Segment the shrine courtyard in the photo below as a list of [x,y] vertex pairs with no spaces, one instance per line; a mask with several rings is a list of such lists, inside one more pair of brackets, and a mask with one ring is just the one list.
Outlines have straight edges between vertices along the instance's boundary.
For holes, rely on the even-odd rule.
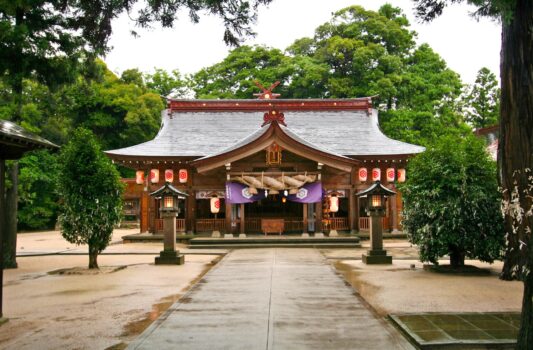
[[19,235],[17,250],[19,269],[5,271],[5,315],[10,320],[0,327],[0,348],[15,349],[55,348],[80,349],[166,348],[291,349],[409,349],[413,347],[398,327],[411,328],[411,337],[424,347],[438,348],[438,344],[459,344],[459,348],[469,348],[468,340],[474,339],[480,344],[505,344],[506,338],[517,330],[516,314],[521,308],[522,286],[520,282],[505,282],[498,279],[501,263],[490,265],[474,261],[466,262],[487,270],[485,275],[449,275],[425,271],[417,258],[416,249],[403,239],[385,240],[384,246],[394,258],[392,266],[363,265],[361,255],[369,245],[364,239],[360,248],[329,248],[193,249],[178,245],[187,262],[179,266],[157,266],[152,263],[162,247],[160,242],[123,243],[121,238],[133,230],[117,230],[110,245],[99,258],[101,273],[89,274],[83,270],[88,260],[85,247],[76,247],[65,242],[57,231]]

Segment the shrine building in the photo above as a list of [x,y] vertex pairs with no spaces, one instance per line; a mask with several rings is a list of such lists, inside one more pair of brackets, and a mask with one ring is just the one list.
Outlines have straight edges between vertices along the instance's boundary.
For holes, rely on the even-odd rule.
[[395,186],[407,177],[405,168],[410,157],[425,150],[423,147],[390,139],[381,132],[378,122],[378,111],[372,107],[371,98],[331,99],[277,99],[270,89],[263,89],[258,99],[240,100],[193,100],[171,99],[162,114],[161,128],[153,140],[129,147],[106,151],[107,155],[116,163],[136,170],[136,179],[126,179],[125,214],[139,217],[141,232],[157,233],[162,230],[161,200],[148,195],[168,182],[189,196],[180,204],[176,227],[178,231],[190,233],[207,233],[211,232],[259,234],[264,230],[264,221],[274,220],[281,224],[280,232],[265,233],[313,233],[336,231],[356,232],[368,230],[369,221],[365,211],[366,198],[357,198],[354,194],[367,188],[377,180],[398,193],[387,200],[387,208],[383,223],[385,231],[401,230],[402,196]]

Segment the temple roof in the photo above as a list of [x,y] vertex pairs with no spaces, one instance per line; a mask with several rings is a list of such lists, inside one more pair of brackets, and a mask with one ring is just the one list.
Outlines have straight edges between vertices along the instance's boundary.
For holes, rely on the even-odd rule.
[[0,151],[2,159],[19,159],[25,152],[37,149],[47,148],[48,149],[57,149],[60,147],[41,137],[26,130],[20,126],[10,121],[0,120]]
[[[162,127],[154,140],[124,148],[105,152],[113,158],[130,157],[204,157],[223,152],[229,148],[236,147],[261,133],[264,111],[234,111],[230,110],[206,111],[187,111],[171,109],[162,112]],[[305,142],[329,153],[347,156],[371,156],[408,155],[423,152],[423,147],[394,140],[384,135],[379,128],[377,111],[372,109],[354,109],[352,110],[281,110],[285,116],[285,120],[292,137],[297,137],[300,142]]]

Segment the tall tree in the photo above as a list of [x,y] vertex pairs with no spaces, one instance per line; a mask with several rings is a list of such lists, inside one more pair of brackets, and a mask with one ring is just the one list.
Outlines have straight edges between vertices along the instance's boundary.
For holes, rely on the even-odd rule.
[[[127,11],[139,27],[147,27],[157,21],[164,27],[172,27],[177,18],[178,11],[186,9],[192,22],[199,22],[201,12],[208,12],[222,19],[225,27],[223,39],[228,44],[237,45],[243,36],[254,34],[249,25],[255,20],[258,5],[267,4],[272,0],[162,0],[141,2],[136,0],[113,1],[109,0],[14,0],[0,2],[0,77],[11,91],[14,101],[14,109],[11,119],[20,123],[22,111],[22,100],[23,82],[25,78],[32,78],[50,87],[73,81],[82,61],[91,62],[94,57],[104,54],[109,50],[108,41],[112,31],[111,20]],[[6,235],[16,241],[17,186],[13,186],[6,192],[6,211],[5,227]],[[9,177],[12,183],[17,183],[18,171],[18,163],[14,162],[9,171]],[[7,266],[16,266],[16,260],[7,261]],[[7,256],[14,257],[16,252],[12,249]],[[91,73],[90,65],[86,72]],[[134,13],[134,8],[139,10]]]
[[467,87],[464,97],[464,102],[465,108],[464,112],[466,121],[476,128],[481,128],[496,125],[499,119],[500,99],[500,91],[496,77],[488,68],[484,67],[479,70],[474,84]]
[[89,249],[89,268],[98,268],[97,256],[106,248],[110,241],[114,227],[121,219],[123,186],[118,172],[109,159],[104,155],[93,134],[85,129],[77,129],[68,144],[63,147],[59,159],[59,166],[58,191],[61,201],[59,220],[63,237],[68,241],[75,244],[87,244]]
[[[517,349],[528,349],[533,342],[533,221],[533,56],[533,2],[529,0],[467,0],[465,1],[478,7],[477,15],[494,17],[500,19],[502,24],[501,75],[500,139],[498,153],[499,179],[502,192],[507,246],[501,279],[521,279],[524,283],[524,294],[522,308],[521,324],[517,344]],[[447,4],[462,2],[461,0],[415,0],[417,14],[421,19],[430,20],[440,15]]]

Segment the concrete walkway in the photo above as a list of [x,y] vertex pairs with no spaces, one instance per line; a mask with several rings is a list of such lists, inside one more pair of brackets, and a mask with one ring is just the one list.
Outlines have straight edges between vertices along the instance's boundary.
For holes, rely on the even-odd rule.
[[236,250],[230,253],[212,270],[184,297],[174,305],[131,344],[127,349],[348,349],[412,349],[411,345],[390,325],[373,314],[335,272],[316,249],[293,249],[271,248],[265,249]]

